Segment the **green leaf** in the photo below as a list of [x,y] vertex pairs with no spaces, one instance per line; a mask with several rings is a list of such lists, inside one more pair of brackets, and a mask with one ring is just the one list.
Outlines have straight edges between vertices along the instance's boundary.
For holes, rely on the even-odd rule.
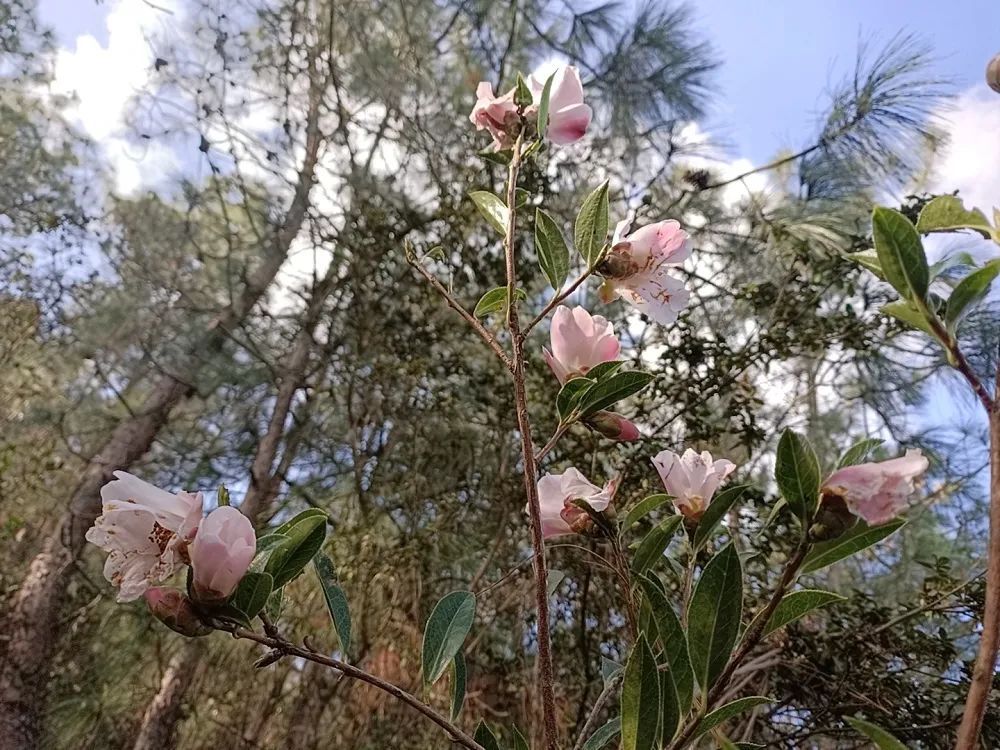
[[644,634],[640,634],[626,664],[621,693],[621,718],[622,750],[652,750],[657,744],[659,734],[658,730],[660,710],[660,684],[656,661]]
[[821,482],[819,462],[813,449],[807,440],[790,429],[786,429],[782,434],[778,445],[775,466],[775,477],[779,490],[792,510],[804,524],[808,524],[817,503]]
[[498,151],[489,149],[484,151],[479,152],[478,155],[486,161],[502,166],[508,166],[512,158],[512,151],[509,149]]
[[713,534],[716,528],[723,518],[740,499],[748,488],[744,486],[734,486],[723,490],[714,497],[706,508],[697,526],[692,543],[694,551],[700,550]]
[[624,666],[606,657],[602,656],[601,659],[601,663],[602,681],[606,684],[623,669]]
[[618,372],[598,383],[587,391],[580,399],[579,407],[582,418],[605,409],[645,388],[655,378],[652,374],[640,371]]
[[549,569],[547,573],[546,586],[547,595],[551,597],[555,592],[560,584],[565,579],[565,573],[559,570]]
[[272,592],[274,580],[268,573],[256,572],[248,572],[244,576],[237,587],[229,604],[244,613],[248,620],[252,620],[266,606],[268,599]]
[[340,644],[341,651],[346,655],[350,650],[352,630],[352,625],[348,602],[345,594],[336,582],[337,578],[333,563],[327,555],[321,553],[314,558],[313,562],[315,571],[320,581],[325,600]]
[[878,750],[907,750],[906,746],[899,740],[887,731],[875,724],[858,718],[850,717],[845,717],[846,721],[856,730],[872,741],[877,746]]
[[267,603],[264,610],[269,619],[273,622],[278,620],[282,611],[283,595],[283,588],[272,592],[268,599]]
[[473,191],[469,196],[488,223],[502,235],[506,235],[506,227],[509,215],[508,208],[500,198],[488,191]]
[[933,337],[937,337],[930,325],[925,314],[908,301],[904,300],[899,300],[883,305],[880,311],[917,330],[919,330]]
[[519,729],[515,726],[512,731],[514,744],[514,750],[530,750],[530,746]]
[[544,139],[547,130],[551,89],[555,73],[554,71],[546,80],[543,86],[540,97],[537,116],[537,131],[539,139]]
[[[506,309],[508,288],[504,285],[490,290],[481,297],[474,309],[474,317],[482,317]],[[523,289],[519,288],[515,290],[515,297],[522,300],[527,298]]]
[[873,212],[873,234],[876,253],[887,280],[904,299],[924,300],[926,296],[929,282],[929,270],[920,236],[911,222],[900,212],[884,207],[876,207]]
[[464,703],[467,681],[467,677],[466,662],[460,649],[455,655],[451,663],[451,680],[452,694],[450,718],[452,722],[456,721],[460,713]]
[[480,721],[474,735],[474,740],[480,744],[486,750],[501,750],[499,743],[496,737],[484,721]]
[[624,361],[609,361],[597,364],[587,371],[586,376],[590,379],[600,382],[605,380],[615,374],[624,365]]
[[569,269],[569,250],[557,223],[542,209],[536,207],[535,220],[535,231],[534,236],[536,253],[542,270],[554,290],[558,291],[564,285]]
[[583,750],[599,750],[604,747],[615,737],[621,734],[622,722],[620,717],[615,717],[596,730],[592,736],[584,743]]
[[707,714],[698,725],[692,738],[700,736],[708,732],[739,714],[756,706],[773,701],[773,699],[765,696],[748,696],[730,702]]
[[328,517],[326,512],[317,508],[312,508],[301,512],[268,534],[258,539],[258,552],[261,548],[264,538],[273,535],[283,536],[287,537],[290,530],[299,523],[309,518],[320,517],[327,521]]
[[464,591],[455,591],[442,598],[435,607],[425,627],[422,650],[422,671],[425,684],[430,685],[438,680],[450,662],[459,651],[472,626],[475,613],[475,598],[472,593]]
[[590,378],[578,377],[569,380],[562,386],[557,397],[556,402],[557,412],[561,421],[566,421],[577,407],[581,398],[588,389],[597,383]]
[[264,572],[264,571],[273,551],[282,543],[287,541],[288,537],[281,534],[270,533],[257,538],[255,556],[249,568],[250,572]]
[[514,101],[515,105],[520,108],[525,108],[530,106],[533,101],[533,97],[529,87],[520,73],[518,73],[515,86]]
[[666,659],[666,669],[664,673],[670,675],[672,688],[675,692],[680,715],[686,715],[691,707],[694,690],[694,676],[691,665],[685,633],[678,617],[669,602],[665,594],[653,577],[648,574],[639,578],[639,582],[657,627],[659,641]]
[[855,465],[865,462],[872,450],[877,448],[885,442],[881,439],[873,438],[865,438],[857,442],[848,449],[840,458],[837,465],[837,469]]
[[961,280],[953,290],[947,302],[945,313],[945,322],[949,330],[953,332],[970,307],[983,299],[987,294],[992,283],[1000,272],[1000,259],[994,259]]
[[802,589],[785,595],[771,616],[762,634],[767,635],[791,623],[812,611],[838,601],[847,601],[846,597],[830,592],[813,589]]
[[681,719],[681,713],[676,690],[671,676],[668,672],[660,670],[659,674],[660,686],[660,717],[658,730],[660,747],[665,747],[675,735],[680,725]]
[[577,250],[582,256],[590,269],[596,264],[605,245],[609,226],[609,212],[608,181],[605,181],[584,200],[577,216],[574,231],[574,241]]
[[925,205],[918,216],[917,229],[920,233],[945,232],[961,229],[969,229],[975,231],[987,239],[991,239],[993,229],[983,212],[976,208],[967,211],[959,197],[951,195],[943,195],[935,198]]
[[842,536],[830,541],[816,544],[805,558],[802,568],[802,574],[811,573],[826,567],[838,561],[863,550],[886,538],[904,525],[905,521],[901,519],[896,519],[886,524],[872,527],[860,521]]
[[743,603],[742,580],[742,569],[738,554],[733,544],[729,544],[707,563],[694,590],[688,613],[688,629],[689,649],[692,667],[699,684],[706,690],[710,687],[727,662],[740,630]]
[[673,499],[672,496],[665,494],[655,494],[645,498],[633,506],[626,514],[622,522],[621,527],[622,531],[627,530],[638,521],[649,513]]
[[327,516],[323,514],[305,516],[287,530],[287,538],[273,548],[265,566],[265,571],[273,576],[275,589],[280,588],[298,576],[321,548],[326,536],[327,528]]
[[231,504],[230,492],[224,484],[220,484],[217,490],[217,504],[219,507],[228,506]]
[[885,276],[877,254],[874,250],[866,250],[861,252],[845,254],[847,258],[857,263],[873,273],[882,280],[885,280]]
[[633,576],[640,576],[663,556],[664,552],[682,519],[681,515],[672,515],[650,530],[641,541],[632,560],[631,567]]

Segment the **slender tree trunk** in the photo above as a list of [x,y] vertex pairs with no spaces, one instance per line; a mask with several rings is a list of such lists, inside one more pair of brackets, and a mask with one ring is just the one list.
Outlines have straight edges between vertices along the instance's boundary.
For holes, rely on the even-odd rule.
[[176,373],[184,373],[186,378],[197,372],[196,358],[221,350],[233,330],[240,325],[273,282],[305,220],[322,139],[319,129],[320,101],[323,90],[318,81],[313,86],[306,121],[306,149],[293,197],[283,222],[237,298],[214,319],[185,356],[167,366],[145,402],[115,428],[107,442],[89,462],[68,504],[68,510],[39,555],[30,563],[28,575],[12,599],[3,631],[9,637],[0,658],[0,748],[7,750],[29,750],[36,746],[39,733],[38,716],[57,639],[57,614],[69,580],[69,573],[84,544],[84,535],[101,511],[100,488],[113,478],[114,471],[127,468],[148,451],[160,430],[165,426],[173,409],[194,392],[193,384]]
[[172,657],[162,677],[160,687],[153,699],[148,705],[142,719],[141,728],[134,745],[134,750],[163,750],[174,746],[174,731],[182,713],[183,696],[194,680],[198,655],[201,649],[200,642],[192,640],[184,643],[182,649]]

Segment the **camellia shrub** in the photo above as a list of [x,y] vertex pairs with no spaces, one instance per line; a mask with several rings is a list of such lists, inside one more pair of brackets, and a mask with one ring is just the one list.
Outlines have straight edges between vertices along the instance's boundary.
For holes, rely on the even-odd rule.
[[[800,584],[800,578],[882,542],[903,526],[910,497],[919,492],[929,461],[916,448],[881,461],[868,460],[882,441],[870,439],[846,448],[836,465],[823,466],[806,438],[788,429],[779,439],[772,478],[779,497],[763,526],[783,514],[792,518],[790,553],[770,575],[769,590],[753,612],[745,608],[745,563],[759,537],[742,531],[737,511],[754,489],[730,480],[738,466],[707,451],[662,452],[648,457],[643,470],[659,477],[664,492],[642,498],[621,496],[618,477],[597,476],[576,466],[539,476],[542,460],[569,430],[590,430],[613,452],[617,443],[641,441],[642,428],[613,409],[651,384],[656,374],[623,366],[618,334],[599,310],[572,304],[579,290],[595,282],[601,306],[621,302],[663,327],[673,324],[690,294],[673,270],[690,260],[691,248],[679,223],[668,218],[640,226],[621,216],[612,230],[607,181],[585,198],[573,222],[550,214],[518,185],[524,164],[585,136],[592,117],[576,68],[564,66],[546,78],[517,76],[516,86],[498,97],[488,83],[479,84],[470,122],[493,139],[483,157],[506,166],[508,179],[499,194],[484,188],[470,194],[504,253],[506,282],[483,293],[474,309],[467,309],[434,274],[438,249],[405,245],[406,259],[509,372],[520,441],[526,524],[530,527],[536,615],[534,628],[541,729],[492,725],[483,719],[472,736],[458,726],[468,677],[462,647],[475,625],[476,596],[457,590],[440,599],[425,625],[420,658],[424,685],[450,680],[451,707],[447,715],[424,700],[350,663],[352,614],[331,560],[321,551],[330,526],[323,510],[309,509],[260,534],[220,487],[216,507],[203,517],[203,495],[159,489],[121,471],[102,491],[103,513],[86,537],[108,553],[105,574],[123,603],[144,597],[153,615],[177,633],[194,639],[220,630],[264,648],[258,667],[295,656],[372,685],[408,705],[439,727],[450,742],[470,750],[527,749],[526,736],[541,736],[545,750],[688,748],[710,740],[723,748],[763,746],[726,737],[726,722],[771,701],[770,696],[742,694],[734,678],[759,646],[788,625],[823,607],[836,607],[844,596]],[[983,298],[1000,269],[997,259],[948,284],[926,260],[920,233],[970,230],[1000,242],[1000,232],[979,211],[969,211],[954,197],[941,197],[925,205],[916,224],[889,208],[874,211],[874,249],[854,257],[901,294],[884,312],[935,338],[978,397],[992,422],[995,497],[1000,436],[1000,409],[961,352],[956,332],[968,310]],[[623,663],[605,660],[604,689],[594,701],[577,737],[560,736],[550,633],[551,581],[545,541],[569,535],[588,537],[592,546],[578,548],[616,581],[617,605],[628,638]],[[974,748],[988,699],[997,647],[1000,508],[994,496],[986,607],[980,652],[959,734],[959,748]],[[309,568],[321,588],[340,644],[332,656],[282,635],[283,589]],[[526,394],[526,352],[547,324],[549,341],[542,354],[552,374],[552,401],[559,419],[552,434],[539,440]],[[539,269],[553,290],[547,299],[529,299],[516,280],[525,272],[517,228],[531,224]],[[861,718],[848,718],[854,728],[880,748],[904,748],[889,732]],[[665,585],[661,571],[668,564],[682,571],[680,592]],[[183,590],[160,585],[185,569],[188,583]]]

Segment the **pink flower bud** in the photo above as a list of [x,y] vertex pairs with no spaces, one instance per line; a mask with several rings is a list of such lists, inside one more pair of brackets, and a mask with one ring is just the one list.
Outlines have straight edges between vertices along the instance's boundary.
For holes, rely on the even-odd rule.
[[544,358],[560,382],[564,383],[572,377],[584,375],[595,366],[602,363],[616,360],[620,353],[620,343],[615,335],[613,325],[602,316],[592,316],[581,305],[571,309],[559,305],[552,317],[550,337],[551,350],[543,349]]
[[585,419],[586,425],[609,439],[622,442],[634,441],[640,439],[641,435],[636,425],[621,415],[613,412],[605,411],[600,411]]
[[906,506],[907,500],[914,490],[914,480],[928,469],[928,461],[918,449],[910,449],[904,456],[880,462],[873,462],[845,467],[834,472],[825,482],[823,488],[824,494],[837,495],[844,499],[851,511],[873,525],[886,523],[899,514]]
[[191,562],[193,570],[193,589],[197,599],[208,602],[217,602],[230,596],[246,572],[254,556],[256,545],[256,539],[251,521],[234,507],[224,506],[215,509],[202,521],[190,550]]
[[682,281],[669,274],[671,267],[679,265],[689,256],[688,236],[676,221],[663,221],[645,226],[626,237],[630,223],[626,220],[617,225],[612,242],[612,251],[598,270],[607,277],[599,292],[602,301],[610,302],[619,297],[630,303],[641,313],[664,325],[669,325],[686,306],[690,296]]
[[655,456],[652,461],[659,474],[667,493],[672,496],[674,505],[688,521],[696,522],[700,519],[720,484],[735,470],[736,464],[724,459],[714,460],[711,454],[705,450],[699,454],[688,448],[681,457],[671,451],[663,451]]
[[151,587],[144,592],[144,596],[150,611],[155,617],[168,627],[176,632],[189,637],[204,636],[211,632],[211,628],[205,625],[199,618],[194,609],[191,601],[180,591],[176,589],[159,587]]

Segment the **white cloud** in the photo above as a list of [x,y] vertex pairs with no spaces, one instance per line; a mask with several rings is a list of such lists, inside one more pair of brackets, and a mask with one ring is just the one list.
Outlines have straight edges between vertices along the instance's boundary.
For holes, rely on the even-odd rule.
[[952,108],[942,115],[951,140],[934,167],[930,185],[935,191],[948,192],[958,189],[967,205],[979,207],[989,216],[993,207],[1000,207],[1000,96],[983,85],[977,85],[962,93],[955,101]]

